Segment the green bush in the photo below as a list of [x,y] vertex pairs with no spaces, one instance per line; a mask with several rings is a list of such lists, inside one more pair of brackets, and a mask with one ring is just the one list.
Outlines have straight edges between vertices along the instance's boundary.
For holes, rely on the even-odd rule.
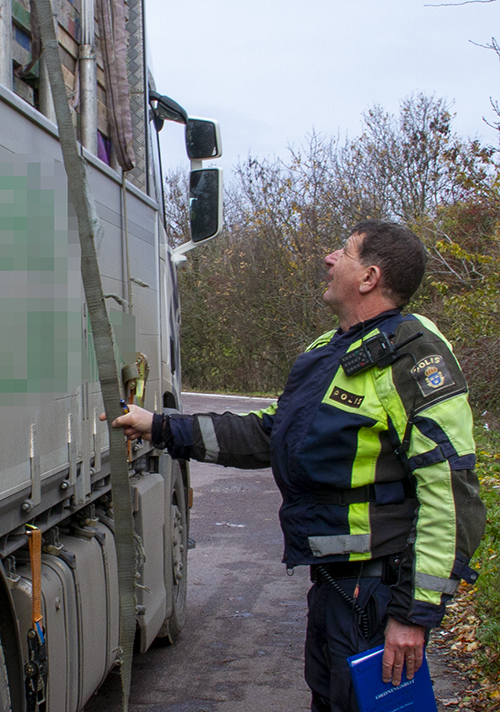
[[[495,430],[486,430],[483,424],[476,426],[476,435],[478,464],[477,469],[482,489],[482,497],[487,507],[487,520],[486,531],[480,546],[474,558],[474,565],[480,572],[474,599],[475,612],[480,621],[476,637],[480,645],[477,660],[482,672],[495,682],[500,682],[500,433]],[[487,420],[487,415],[478,420]]]

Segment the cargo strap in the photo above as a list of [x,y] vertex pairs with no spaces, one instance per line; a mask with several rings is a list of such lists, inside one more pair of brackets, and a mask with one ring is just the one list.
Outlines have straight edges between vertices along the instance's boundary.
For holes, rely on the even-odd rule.
[[41,564],[42,542],[42,534],[41,530],[31,525],[27,525],[29,532],[29,545],[30,559],[32,578],[32,627],[38,632],[39,636],[43,637],[41,624],[43,616],[41,610]]
[[42,533],[40,529],[31,525],[26,525],[28,530],[30,559],[32,582],[32,627],[28,630],[27,639],[29,658],[25,665],[25,681],[26,703],[27,712],[46,712],[46,684],[48,668],[46,644],[42,622],[42,571],[41,566],[42,544]]
[[135,547],[129,473],[122,429],[114,429],[110,423],[120,415],[120,386],[115,358],[115,347],[101,283],[96,247],[103,238],[103,227],[98,217],[87,179],[85,162],[81,156],[68,103],[66,89],[50,0],[37,0],[44,56],[49,77],[57,120],[60,141],[71,200],[77,216],[81,250],[81,270],[92,331],[104,405],[108,420],[109,448],[109,460],[112,490],[119,588],[120,628],[120,673],[122,685],[122,704],[124,712],[128,710],[134,635],[136,629],[135,564]]

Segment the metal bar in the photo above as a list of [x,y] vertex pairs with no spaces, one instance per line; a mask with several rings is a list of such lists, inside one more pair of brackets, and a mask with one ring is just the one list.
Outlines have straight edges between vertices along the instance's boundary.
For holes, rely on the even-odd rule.
[[11,0],[0,0],[0,83],[12,91],[13,85],[13,73],[12,50],[12,21]]
[[78,504],[83,504],[91,491],[91,468],[90,464],[91,452],[91,432],[89,414],[89,385],[87,381],[82,385],[81,394],[82,392],[81,433],[81,460],[80,473],[77,482]]
[[69,472],[68,482],[70,486],[75,486],[77,479],[76,444],[76,434],[75,430],[76,416],[75,410],[76,400],[76,396],[71,396],[71,413],[68,414],[68,450]]
[[[52,94],[45,58],[42,54],[40,61],[40,89],[39,93],[40,111],[51,121],[57,125],[57,122]],[[58,20],[57,8],[54,8],[54,2],[51,0],[51,4],[52,16],[56,33],[57,36]]]
[[80,88],[81,144],[94,155],[97,155],[98,148],[97,137],[97,69],[95,43],[95,15],[94,0],[82,0],[81,20],[82,24],[82,42],[79,52]]
[[101,468],[101,434],[99,426],[98,412],[97,408],[94,408],[93,419],[93,437],[94,459],[94,471],[96,474],[100,472]]
[[31,487],[32,485],[31,497],[32,507],[37,506],[41,501],[41,473],[40,456],[37,451],[36,424],[31,424],[30,441],[30,455],[31,477]]
[[97,155],[98,146],[97,137],[97,80],[96,53],[94,45],[85,44],[80,46],[79,56],[80,74],[80,99],[81,133],[81,144],[94,155]]

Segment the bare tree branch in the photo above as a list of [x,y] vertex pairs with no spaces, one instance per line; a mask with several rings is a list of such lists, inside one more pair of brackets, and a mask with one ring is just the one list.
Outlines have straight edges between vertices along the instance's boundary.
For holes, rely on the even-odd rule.
[[499,55],[500,51],[500,47],[496,39],[493,36],[492,40],[492,44],[483,44],[476,42],[472,40],[469,40],[470,43],[476,46],[481,48],[493,50],[494,51]]
[[482,4],[494,2],[498,0],[465,0],[464,2],[454,3],[427,4],[423,7],[440,7],[461,6],[471,4]]

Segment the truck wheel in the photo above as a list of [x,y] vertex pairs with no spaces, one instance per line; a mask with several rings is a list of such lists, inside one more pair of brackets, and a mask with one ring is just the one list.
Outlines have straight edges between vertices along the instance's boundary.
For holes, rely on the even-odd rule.
[[172,605],[171,615],[166,619],[157,637],[167,639],[170,643],[174,643],[185,624],[187,585],[187,547],[188,525],[186,495],[180,466],[178,462],[172,461],[170,506],[171,510],[171,554],[165,559],[171,564]]
[[11,712],[11,707],[9,687],[6,667],[2,647],[0,642],[0,712]]

